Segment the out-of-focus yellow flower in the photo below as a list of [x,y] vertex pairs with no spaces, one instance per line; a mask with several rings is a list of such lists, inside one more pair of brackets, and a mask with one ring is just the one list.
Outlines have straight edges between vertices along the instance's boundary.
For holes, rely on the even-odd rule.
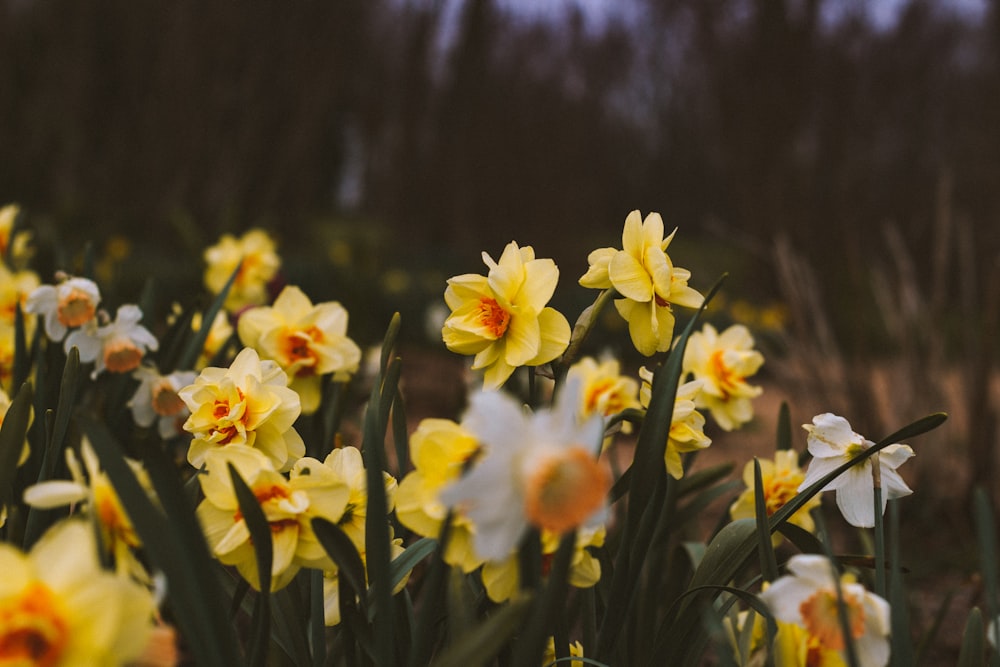
[[684,374],[693,373],[695,379],[703,381],[702,391],[698,396],[696,404],[709,410],[713,418],[723,430],[732,431],[753,418],[753,410],[751,399],[762,393],[762,387],[747,384],[747,378],[755,374],[764,362],[764,358],[754,347],[754,340],[748,329],[741,325],[733,325],[719,334],[711,324],[705,324],[701,332],[695,332],[690,336],[685,352],[683,363]]
[[671,347],[675,320],[670,304],[694,308],[700,307],[703,301],[702,295],[687,285],[691,275],[689,271],[675,266],[666,251],[676,231],[665,238],[662,217],[657,213],[650,213],[643,222],[639,210],[634,210],[626,217],[622,239],[624,249],[604,248],[593,251],[588,257],[589,269],[579,281],[582,286],[597,289],[614,288],[623,298],[614,300],[616,307],[622,317],[628,321],[631,339],[637,350],[646,357],[667,350]]
[[223,449],[210,450],[205,456],[206,473],[198,477],[205,497],[196,511],[213,554],[224,564],[235,566],[242,576],[256,589],[260,589],[259,571],[249,529],[240,510],[228,468],[231,463],[255,495],[270,526],[273,550],[271,591],[286,586],[302,567],[332,570],[335,566],[312,531],[311,520],[317,517],[336,523],[341,519],[347,505],[349,490],[338,475],[318,462],[308,468],[311,474],[298,474],[294,469],[288,480],[274,469],[270,460],[259,451],[243,445],[233,445]]
[[[481,452],[476,438],[452,420],[429,418],[422,420],[410,438],[410,455],[415,469],[403,478],[396,495],[396,516],[404,526],[425,537],[437,538],[449,510],[439,497],[440,490],[461,477],[463,469]],[[461,567],[468,574],[484,562],[477,556],[473,547],[473,525],[465,515],[458,513],[453,517],[450,535],[443,558],[450,565]]]
[[[796,495],[806,475],[799,467],[797,453],[791,450],[780,450],[775,452],[775,460],[759,459],[767,515],[770,516],[782,507]],[[744,465],[743,481],[747,488],[743,492],[730,507],[730,515],[733,520],[755,517],[755,489],[753,460]],[[820,505],[820,497],[816,495],[790,517],[789,522],[796,525],[809,532],[814,532],[815,526],[810,511]],[[783,540],[780,532],[772,535],[772,541],[775,547]]]
[[[87,513],[95,517],[100,528],[104,548],[113,557],[117,572],[132,576],[138,581],[147,583],[149,578],[145,568],[134,555],[133,550],[142,546],[132,523],[107,475],[101,470],[99,462],[88,440],[84,438],[81,445],[81,454],[84,462],[85,474],[72,449],[66,449],[66,461],[73,480],[47,480],[27,488],[24,493],[24,501],[31,506],[46,509],[85,503]],[[155,498],[154,492],[145,470],[139,462],[125,459],[149,497]]]
[[[212,322],[201,353],[195,367],[199,370],[205,368],[233,335],[234,330],[226,313],[219,310]],[[196,332],[200,330],[202,319],[200,312],[192,319],[192,330]]]
[[620,374],[619,362],[612,358],[599,363],[591,357],[584,357],[568,369],[567,380],[578,378],[581,386],[581,395],[582,405],[580,411],[580,419],[586,419],[598,413],[605,418],[616,415],[629,408],[641,408],[638,398],[639,384],[635,379]]
[[483,259],[489,269],[488,275],[465,274],[449,279],[444,298],[452,313],[445,322],[442,332],[444,342],[451,351],[465,355],[475,355],[472,368],[485,371],[484,383],[486,388],[499,388],[519,366],[538,366],[552,361],[566,349],[570,339],[570,327],[565,317],[554,309],[546,305],[553,295],[558,279],[558,269],[552,259],[536,259],[532,247],[519,248],[515,242],[510,242],[497,263],[484,251]]
[[50,340],[57,342],[62,341],[69,329],[79,327],[89,323],[94,319],[100,299],[100,294],[97,284],[88,279],[76,277],[66,277],[57,285],[42,285],[33,290],[29,295],[24,305],[25,312],[42,316],[46,334]]
[[[584,527],[578,530],[568,578],[570,585],[579,588],[588,588],[593,586],[600,580],[601,572],[600,562],[587,548],[598,548],[603,546],[606,534],[605,526],[601,526]],[[488,596],[495,602],[502,602],[511,598],[520,589],[520,567],[517,552],[513,552],[503,559],[484,562],[482,573],[482,580]],[[542,575],[546,576],[559,545],[562,536],[551,531],[541,531],[542,557]]]
[[15,204],[8,204],[0,208],[0,258],[5,257],[11,240],[11,233],[13,229],[14,223],[20,211],[20,207]]
[[[674,405],[668,441],[665,453],[665,463],[668,474],[679,480],[683,475],[683,465],[680,454],[708,447],[712,441],[704,434],[705,418],[696,409],[696,400],[703,386],[700,381],[696,380],[682,384],[678,388]],[[648,408],[652,389],[653,373],[644,367],[638,371],[643,382],[640,391],[640,402],[643,408]]]
[[142,586],[128,579],[102,570],[98,561],[94,532],[84,521],[66,520],[56,524],[37,542],[28,556],[7,543],[0,544],[0,646],[0,661],[6,665],[100,665],[115,666],[129,663],[142,653],[152,632],[155,607],[151,594]]
[[[779,623],[776,658],[778,665],[838,664],[820,660],[832,658],[843,660],[846,646],[840,618],[836,583],[834,577],[835,565],[822,555],[800,554],[790,558],[787,567],[791,574],[775,580],[760,596]],[[840,580],[840,590],[847,616],[847,622],[860,667],[883,667],[889,660],[890,607],[884,599],[869,592],[847,574]],[[782,638],[781,623],[799,626],[799,633],[786,628]]]
[[239,265],[240,269],[224,303],[225,310],[236,312],[246,307],[267,303],[267,285],[275,276],[281,264],[274,242],[267,233],[259,229],[251,229],[238,239],[230,234],[223,235],[217,244],[207,249],[203,255],[207,265],[204,280],[206,287],[214,294],[221,292],[226,282]]
[[242,314],[238,323],[238,332],[242,343],[257,350],[262,358],[275,360],[288,375],[291,388],[300,395],[303,414],[312,414],[320,405],[322,375],[333,374],[336,380],[346,380],[358,370],[362,351],[347,335],[348,313],[339,302],[328,302],[314,305],[298,287],[288,286],[281,293],[272,306],[251,308]]
[[[541,663],[542,667],[547,667],[557,659],[554,642],[554,637],[549,637]],[[578,640],[569,644],[569,655],[572,657],[585,657],[583,646]],[[584,667],[585,663],[581,661],[572,660],[574,661],[555,663],[560,666],[567,665],[571,667]]]
[[[324,617],[326,626],[334,626],[339,624],[341,620],[340,609],[339,569],[324,571],[323,589],[324,603]],[[406,551],[402,545],[402,538],[395,538],[390,524],[390,560],[393,560]],[[365,569],[366,582],[368,577],[366,553],[364,544],[356,545]],[[409,580],[409,574],[396,585],[393,591],[394,595],[402,590]]]
[[165,376],[160,374],[156,369],[149,366],[142,366],[133,373],[133,378],[139,380],[140,384],[128,404],[137,425],[149,428],[156,422],[160,438],[167,439],[180,435],[183,431],[183,425],[190,412],[178,393],[180,389],[193,383],[197,374],[192,371],[176,371]]
[[0,323],[0,387],[7,391],[13,391],[12,387],[15,349],[15,328],[6,324]]
[[[69,334],[64,341],[64,347],[67,352],[73,347],[78,347],[81,362],[86,363],[95,362],[95,367],[91,376],[96,378],[103,370],[115,373],[128,373],[138,368],[147,350],[158,350],[158,340],[140,323],[143,316],[141,309],[132,303],[119,307],[114,321],[99,327],[94,319]],[[102,318],[107,316],[102,310]]]
[[212,367],[204,369],[192,384],[181,389],[178,394],[192,413],[182,427],[194,436],[188,452],[188,461],[196,467],[201,467],[208,451],[233,445],[246,445],[264,452],[278,470],[288,470],[305,452],[304,443],[293,426],[300,413],[300,400],[298,394],[287,387],[286,375],[274,361],[261,361],[256,351],[246,347],[237,356],[228,369]]
[[[14,327],[16,315],[16,308],[19,304],[23,310],[26,304],[28,295],[41,285],[39,278],[33,271],[27,270],[12,272],[0,261],[0,324]],[[29,340],[34,328],[34,317],[25,317],[26,334]]]

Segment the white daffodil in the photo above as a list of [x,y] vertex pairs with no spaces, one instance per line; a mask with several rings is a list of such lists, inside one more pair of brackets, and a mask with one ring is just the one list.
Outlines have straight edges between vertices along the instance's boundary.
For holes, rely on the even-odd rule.
[[61,341],[69,329],[81,326],[89,322],[94,318],[100,299],[100,293],[97,284],[87,278],[68,277],[57,285],[43,285],[33,290],[28,297],[24,308],[25,312],[42,316],[46,335],[53,341]]
[[99,327],[93,320],[66,336],[64,347],[67,353],[73,347],[78,347],[81,363],[95,362],[92,378],[105,370],[115,373],[128,373],[138,368],[146,351],[158,349],[158,342],[151,332],[140,324],[143,316],[141,309],[132,303],[119,307],[114,321]]
[[[882,493],[882,512],[884,513],[888,500],[909,495],[912,491],[896,471],[899,466],[914,455],[913,449],[904,444],[891,444],[873,456],[854,466],[825,486],[822,491],[835,490],[837,503],[844,517],[850,524],[860,527],[874,527],[874,494],[873,459],[877,459]],[[813,418],[812,425],[802,425],[808,433],[808,450],[814,457],[799,488],[803,490],[855,456],[873,446],[873,442],[854,432],[845,418],[829,413],[824,413]]]
[[194,371],[176,371],[167,375],[160,375],[154,367],[142,366],[133,373],[133,377],[141,383],[128,403],[135,421],[139,426],[150,427],[156,422],[158,432],[161,438],[168,439],[183,433],[183,425],[190,413],[179,394],[180,389],[193,383],[197,375]]

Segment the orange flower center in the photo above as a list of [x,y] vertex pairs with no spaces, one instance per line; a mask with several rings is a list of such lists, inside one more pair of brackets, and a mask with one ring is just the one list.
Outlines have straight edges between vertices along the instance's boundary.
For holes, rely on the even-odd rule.
[[[247,417],[246,410],[245,396],[241,390],[237,389],[239,402],[233,407],[228,400],[216,400],[213,409],[213,416],[218,422],[214,427],[214,433],[210,439],[221,445],[229,444],[242,434],[246,434],[245,422]],[[241,432],[240,425],[244,426]]]
[[141,363],[143,352],[129,339],[116,339],[105,344],[103,352],[105,365],[108,371],[116,373],[125,373],[136,369]]
[[592,383],[585,390],[584,415],[594,415],[603,400],[604,404],[602,414],[608,416],[621,412],[625,407],[620,392],[615,390],[616,380],[609,378],[603,378]]
[[484,298],[480,299],[479,318],[480,324],[490,332],[494,339],[499,339],[504,335],[509,325],[510,317],[510,313],[504,309],[493,298]]
[[28,665],[40,667],[51,667],[59,663],[69,639],[68,625],[63,617],[56,598],[48,587],[40,582],[31,582],[19,596],[0,605],[0,665]]
[[600,508],[610,485],[610,474],[593,456],[580,447],[574,447],[558,455],[550,457],[528,476],[526,483],[526,514],[532,525],[558,533],[564,533],[580,525]]
[[[836,594],[833,590],[821,589],[800,604],[800,612],[803,618],[805,627],[809,634],[817,640],[822,647],[839,651],[845,649],[845,644],[840,621]],[[853,639],[859,639],[864,633],[865,614],[860,601],[855,596],[844,595],[843,600],[846,608],[850,633]]]
[[722,393],[722,400],[728,400],[735,390],[736,384],[743,380],[724,361],[724,350],[717,350],[710,356],[710,367],[712,375],[715,377],[718,387]]
[[767,516],[770,516],[782,507],[798,493],[797,489],[798,485],[801,481],[802,475],[796,475],[798,479],[786,477],[779,477],[775,476],[768,480],[764,480],[764,492]]
[[321,343],[324,338],[323,332],[315,326],[310,326],[304,329],[286,331],[282,341],[282,352],[286,360],[286,366],[298,365],[296,375],[303,376],[313,375],[318,361],[318,356],[313,348],[313,343]]
[[185,405],[169,381],[164,378],[154,383],[151,390],[152,396],[152,405],[154,412],[160,416],[173,416],[178,414],[184,409]]
[[78,327],[91,320],[95,314],[96,306],[87,293],[79,289],[74,288],[60,300],[57,306],[57,318],[65,327]]
[[119,540],[133,547],[139,547],[141,543],[121,505],[119,500],[107,481],[95,483],[94,496],[95,510],[101,524],[106,532],[106,536],[114,540]]

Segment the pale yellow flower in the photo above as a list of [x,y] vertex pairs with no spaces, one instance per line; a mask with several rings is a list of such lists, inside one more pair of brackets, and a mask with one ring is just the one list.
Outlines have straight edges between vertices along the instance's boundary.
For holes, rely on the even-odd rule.
[[7,391],[12,391],[15,350],[15,338],[16,334],[15,327],[0,323],[0,387]]
[[505,382],[517,367],[542,365],[553,360],[565,350],[570,340],[570,327],[565,317],[554,309],[546,305],[553,295],[558,279],[558,269],[552,259],[536,259],[532,247],[519,248],[515,242],[510,242],[497,263],[484,251],[483,259],[489,269],[488,275],[465,274],[449,279],[444,299],[452,312],[443,325],[442,336],[447,347],[458,354],[475,355],[472,369],[485,371],[484,383],[486,388],[497,388]]
[[747,378],[755,374],[764,362],[764,358],[754,347],[754,340],[748,329],[741,325],[733,325],[719,334],[711,324],[705,324],[701,332],[695,332],[689,338],[683,361],[683,373],[693,373],[695,379],[703,381],[702,391],[696,402],[698,406],[707,408],[722,430],[732,431],[753,418],[753,410],[751,399],[762,393],[762,387],[747,384]]
[[261,361],[255,350],[246,347],[237,356],[228,369],[211,367],[204,369],[192,384],[177,392],[191,413],[182,428],[194,436],[188,452],[188,461],[196,467],[201,467],[208,451],[233,445],[246,445],[262,451],[278,470],[288,470],[305,452],[304,443],[293,426],[300,413],[300,400],[298,394],[287,387],[286,375],[274,361]]
[[[806,477],[798,464],[798,454],[791,450],[780,450],[775,452],[774,460],[759,459],[766,511],[768,516],[772,515],[798,494],[799,487]],[[730,507],[730,515],[733,520],[756,517],[755,498],[754,465],[752,460],[744,466],[743,481],[747,487]],[[815,526],[810,511],[820,505],[820,498],[817,494],[791,516],[788,521],[810,532],[814,532]],[[782,537],[780,533],[773,533],[772,540],[774,547],[781,543]]]
[[11,233],[13,229],[15,221],[20,211],[20,207],[16,204],[8,204],[0,208],[0,258],[5,257],[11,241]]
[[597,414],[607,418],[618,414],[627,409],[642,407],[638,398],[639,384],[634,378],[621,375],[619,362],[612,358],[599,363],[591,357],[584,357],[568,369],[567,380],[578,378],[581,385],[581,405],[580,418],[585,419]]
[[[0,260],[0,324],[13,327],[15,323],[16,308],[19,304],[24,311],[28,295],[40,286],[40,280],[35,272],[28,270],[14,272],[10,271],[4,263]],[[26,333],[29,340],[34,328],[34,318],[25,316]]]
[[238,323],[239,336],[242,343],[257,350],[262,358],[275,360],[288,375],[291,388],[300,395],[303,414],[312,414],[320,406],[322,375],[332,374],[337,381],[348,380],[358,369],[361,358],[361,350],[354,341],[347,337],[348,313],[339,302],[328,302],[314,305],[298,287],[288,286],[281,293],[271,307],[256,307],[243,312]]
[[101,298],[98,286],[90,279],[66,276],[58,285],[43,285],[36,288],[30,293],[24,305],[25,312],[43,317],[45,332],[49,339],[56,342],[62,341],[69,329],[79,327],[89,323],[94,319]]
[[[695,380],[683,384],[678,387],[674,405],[665,456],[665,464],[668,473],[677,480],[683,476],[683,466],[681,454],[706,448],[713,442],[704,433],[705,419],[696,409],[696,399],[702,389],[702,382]],[[644,408],[648,408],[652,389],[653,373],[644,367],[638,371],[643,382],[640,391],[640,402]]]
[[675,266],[666,251],[676,231],[665,238],[662,217],[657,213],[650,213],[643,222],[639,210],[634,210],[626,217],[622,239],[624,249],[604,248],[593,251],[588,257],[589,269],[579,281],[582,286],[597,289],[614,288],[623,298],[615,299],[615,306],[622,317],[628,321],[631,339],[637,350],[645,356],[668,350],[672,343],[675,318],[671,309],[671,304],[694,308],[701,307],[703,296],[688,285],[690,271]]
[[127,664],[141,655],[152,633],[155,607],[150,591],[133,581],[102,570],[98,560],[94,532],[84,521],[67,520],[58,523],[45,534],[27,555],[9,544],[0,544],[0,660],[4,665],[75,666],[114,666]]
[[236,312],[246,307],[264,304],[268,300],[267,285],[276,275],[281,263],[276,251],[274,242],[267,233],[259,229],[252,229],[238,239],[230,234],[223,235],[217,244],[207,249],[203,255],[207,265],[204,280],[206,287],[214,294],[220,293],[227,281],[239,265],[240,269],[225,300],[224,307],[230,312]]
[[277,590],[287,585],[301,568],[334,569],[334,564],[312,531],[311,520],[318,517],[337,524],[341,518],[348,503],[349,491],[340,476],[316,461],[314,465],[302,464],[309,474],[300,474],[294,469],[288,479],[275,470],[270,460],[259,451],[243,445],[234,445],[209,451],[205,456],[206,473],[198,476],[205,498],[196,511],[213,554],[223,564],[235,566],[242,576],[256,589],[260,588],[259,570],[249,530],[240,510],[228,468],[231,463],[255,495],[270,526],[273,550],[271,590]]

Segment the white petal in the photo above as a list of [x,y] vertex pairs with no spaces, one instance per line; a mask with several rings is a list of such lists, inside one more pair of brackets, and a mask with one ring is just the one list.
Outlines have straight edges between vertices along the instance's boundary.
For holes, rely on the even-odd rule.
[[25,489],[23,498],[25,503],[41,509],[50,509],[80,502],[86,499],[89,490],[86,486],[67,480],[51,480],[36,484]]
[[[867,464],[853,467],[843,475],[844,482],[837,490],[837,503],[845,519],[852,525],[858,527],[874,527],[874,494],[870,463]],[[884,512],[887,499],[882,497],[882,512]]]

